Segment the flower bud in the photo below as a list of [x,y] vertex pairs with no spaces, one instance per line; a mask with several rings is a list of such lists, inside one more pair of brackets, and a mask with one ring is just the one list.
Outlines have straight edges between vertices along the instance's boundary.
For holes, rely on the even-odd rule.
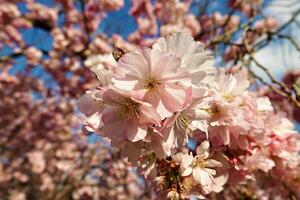
[[117,47],[114,47],[114,49],[112,53],[113,56],[116,61],[118,61],[125,53],[126,52],[122,49]]
[[169,193],[168,191],[167,200],[179,200],[180,198],[180,196],[177,191],[171,190]]

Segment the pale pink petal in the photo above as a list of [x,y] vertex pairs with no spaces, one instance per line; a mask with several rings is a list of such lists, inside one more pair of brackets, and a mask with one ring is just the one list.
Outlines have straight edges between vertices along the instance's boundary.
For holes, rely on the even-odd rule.
[[191,154],[182,154],[181,158],[182,156],[182,164],[183,168],[187,168],[186,169],[190,166],[192,165],[194,158]]
[[203,186],[211,186],[213,182],[213,176],[208,172],[204,169],[200,167],[195,167],[193,170],[193,175],[194,179],[198,182]]
[[220,132],[220,136],[222,140],[224,145],[229,145],[230,141],[230,137],[229,130],[227,128],[223,128],[225,129],[221,134]]
[[126,130],[128,126],[128,122],[125,120],[119,119],[121,118],[116,115],[116,109],[113,107],[110,106],[105,108],[102,114],[102,118],[104,126],[103,127],[103,132],[107,137],[112,138],[119,140],[125,140],[127,139],[126,134]]
[[183,102],[182,110],[186,109],[192,102],[193,96],[193,91],[192,87],[190,87],[185,90],[186,92],[186,96],[184,104]]
[[181,62],[180,58],[178,58],[174,56],[164,56],[156,63],[153,66],[151,74],[156,78],[159,80],[163,80],[163,78],[173,73],[176,73],[178,68],[179,68]]
[[123,146],[122,150],[122,154],[125,158],[126,156],[130,162],[134,165],[136,165],[138,162],[138,160],[140,156],[141,152],[141,148],[139,148],[139,146],[135,143],[129,142],[125,142],[127,143]]
[[151,151],[154,151],[155,155],[160,159],[164,159],[166,156],[166,154],[162,146],[162,136],[159,134],[155,132],[152,132],[151,135],[151,142],[148,149]]
[[189,167],[185,169],[181,175],[184,176],[188,176],[192,174],[193,170],[191,167]]
[[222,163],[212,159],[207,159],[205,162],[206,166],[210,168],[219,167],[223,166],[222,165]]
[[[118,70],[123,74],[124,74],[126,80],[134,80],[139,79],[145,77],[143,76],[150,73],[148,64],[144,57],[142,53],[137,51],[137,52],[128,53],[122,56],[118,63]],[[149,54],[150,52],[150,50],[148,49],[144,49],[141,51],[145,51],[143,53]]]
[[237,85],[237,81],[234,76],[230,75],[227,82],[226,87],[228,88],[226,88],[228,92],[232,92]]
[[147,134],[147,126],[145,125],[139,125],[136,118],[127,122],[128,124],[126,131],[127,139],[130,141],[135,142],[141,140],[145,138]]
[[159,90],[159,96],[163,104],[163,105],[168,111],[173,113],[182,109],[186,100],[188,97],[186,92],[182,87],[177,85],[178,84],[167,84],[163,89]]
[[165,76],[161,78],[162,81],[166,83],[179,83],[183,85],[181,86],[189,86],[191,84],[191,80],[187,71],[181,69],[180,71],[179,69],[177,73],[171,73],[165,74]]
[[226,183],[227,182],[229,177],[228,173],[227,173],[225,174],[224,174],[214,178],[214,182],[212,190],[217,193],[221,192],[224,188],[223,187]]
[[169,156],[171,155],[171,150],[175,148],[176,138],[174,128],[174,126],[172,126],[168,129],[165,129],[165,132],[163,134],[162,146],[164,151],[165,151],[166,155]]
[[153,49],[155,49],[163,53],[167,53],[170,55],[174,55],[181,58],[181,64],[180,68],[188,70],[190,75],[189,76],[192,80],[192,84],[199,84],[201,81],[206,83],[213,80],[215,76],[216,72],[215,68],[213,66],[213,58],[212,54],[204,49],[204,44],[194,41],[193,37],[185,33],[179,33],[181,32],[171,35],[166,38],[162,38],[158,39],[156,43],[153,45]]
[[237,85],[235,89],[234,90],[234,94],[239,95],[237,94],[241,94],[247,90],[247,89],[250,85],[250,81],[248,79],[248,73],[247,69],[242,68],[241,70],[234,74],[235,77],[237,81]]
[[139,118],[139,123],[144,124],[149,123],[153,124],[157,126],[160,126],[161,117],[160,116],[153,107],[152,105],[144,102],[140,107],[139,109],[140,113]]
[[174,113],[167,110],[167,109],[162,102],[160,98],[158,93],[155,91],[151,91],[146,94],[144,98],[145,101],[151,104],[155,107],[157,112],[161,117],[163,119],[167,117],[169,117]]
[[195,98],[202,98],[207,92],[208,90],[209,89],[204,87],[192,85],[192,96]]
[[125,98],[120,92],[115,89],[106,89],[108,90],[104,91],[103,96],[103,100],[106,104],[111,105],[117,106],[122,102],[123,102]]
[[89,116],[96,112],[97,112],[97,102],[96,104],[95,99],[93,99],[91,95],[87,94],[86,94],[81,97],[80,97],[78,101],[78,105],[80,112],[84,113],[87,116]]
[[126,130],[128,126],[127,122],[122,120],[118,120],[111,123],[106,123],[103,127],[103,131],[104,135],[112,139],[119,141],[125,140],[127,139],[126,134]]
[[204,170],[208,172],[208,173],[212,175],[216,175],[216,171],[212,169],[208,168],[204,168]]
[[162,136],[163,134],[162,146],[166,154],[169,156],[171,155],[171,150],[175,148],[176,144],[176,140],[177,136],[174,129],[174,124],[178,115],[177,113],[177,115],[173,115],[165,120],[163,126],[161,130]]
[[207,157],[209,153],[208,151],[210,146],[209,141],[206,140],[204,141],[198,146],[196,150],[197,156],[204,156],[204,158],[208,158]]
[[108,123],[112,122],[113,120],[117,120],[118,117],[116,116],[117,110],[114,106],[106,106],[103,111],[102,114],[102,119],[105,124]]
[[84,125],[87,130],[87,131],[92,132],[97,132],[102,128],[103,124],[101,118],[101,114],[97,112],[95,113],[84,120]]
[[138,80],[126,80],[124,77],[122,80],[118,79],[114,79],[112,80],[114,84],[114,86],[118,88],[119,89],[127,90],[131,90],[135,89],[136,85],[138,84]]
[[261,97],[257,99],[257,111],[273,111],[273,107],[269,99],[270,98],[265,97]]

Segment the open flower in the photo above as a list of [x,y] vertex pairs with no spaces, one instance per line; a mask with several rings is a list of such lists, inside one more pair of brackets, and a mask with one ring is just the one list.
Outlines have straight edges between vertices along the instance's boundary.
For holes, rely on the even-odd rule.
[[181,62],[180,58],[162,53],[155,49],[143,48],[132,53],[128,53],[122,56],[119,61],[114,81],[114,85],[118,88],[126,90],[142,90],[145,94],[143,100],[153,105],[162,118],[168,117],[183,107],[187,97],[187,93],[185,85],[189,85],[190,81],[187,71],[179,70]]
[[208,141],[203,141],[197,149],[197,154],[194,158],[192,155],[188,154],[178,153],[176,157],[177,161],[181,163],[182,176],[188,176],[192,175],[195,180],[196,181],[200,184],[205,194],[206,194],[214,190],[213,186],[217,185],[218,186],[220,185],[216,183],[214,176],[216,175],[216,170],[212,169],[214,168],[223,166],[221,165],[223,164],[213,159],[209,159],[209,146],[210,146]]
[[114,67],[115,67],[117,63],[116,62],[111,54],[105,54],[103,55],[92,55],[87,58],[84,63],[85,65],[86,66],[90,68],[96,75],[99,81],[101,86],[108,86],[111,82],[112,77],[113,75]]
[[99,90],[98,89],[91,91],[87,91],[86,94],[81,97],[78,101],[78,106],[80,111],[86,115],[86,119],[84,121],[84,125],[87,131],[92,132],[100,133],[101,132],[103,123],[101,118],[103,109],[104,109],[104,105],[102,97],[103,93],[103,90]]
[[247,166],[249,170],[253,171],[254,170],[258,170],[258,169],[263,171],[267,173],[268,171],[272,169],[275,165],[274,161],[267,157],[269,156],[267,155],[259,149],[258,150],[257,148],[252,151],[253,155],[246,157],[245,162],[245,166]]
[[134,142],[144,139],[147,134],[148,126],[155,125],[160,126],[160,117],[152,106],[151,104],[137,100],[140,98],[139,93],[129,92],[110,88],[103,92],[103,100],[106,105],[104,109],[102,114],[103,126],[103,134],[113,140],[117,141],[128,140]]
[[156,43],[153,45],[153,49],[155,49],[162,53],[165,53],[181,58],[180,69],[188,71],[190,76],[192,80],[192,84],[197,85],[201,83],[209,83],[215,78],[216,70],[213,66],[214,61],[212,54],[204,49],[204,44],[194,41],[193,37],[185,33],[176,33],[171,35],[166,38],[162,38],[158,39]]
[[217,76],[216,77],[215,84],[215,88],[220,96],[221,97],[225,100],[229,102],[230,102],[240,95],[241,95],[247,91],[245,90],[249,87],[250,83],[247,76],[247,71],[245,70],[239,70],[241,71],[234,73],[236,74],[226,74],[224,70],[219,70],[219,72]]
[[162,136],[163,137],[161,141],[162,143],[162,147],[165,153],[169,156],[171,155],[171,150],[177,147],[182,147],[187,143],[188,139],[188,134],[198,129],[199,129],[205,132],[207,131],[207,116],[200,114],[197,109],[200,105],[200,107],[208,101],[204,96],[206,89],[198,90],[201,88],[198,88],[197,93],[197,98],[192,98],[192,91],[190,90],[190,94],[188,99],[185,105],[182,109],[175,113],[170,117],[165,120],[162,127],[160,131]]

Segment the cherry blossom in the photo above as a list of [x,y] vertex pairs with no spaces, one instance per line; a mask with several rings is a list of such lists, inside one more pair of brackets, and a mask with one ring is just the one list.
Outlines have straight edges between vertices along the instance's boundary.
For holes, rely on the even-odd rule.
[[[204,48],[203,44],[196,42],[185,33],[176,33],[165,38],[160,38],[151,48],[143,47],[134,51],[120,54],[114,53],[117,64],[111,71],[113,79],[107,84],[100,84],[96,90],[103,91],[103,95],[97,96],[88,94],[82,97],[78,104],[87,117],[92,114],[92,121],[97,127],[92,130],[108,138],[113,146],[123,149],[121,154],[135,165],[148,181],[152,182],[154,189],[157,193],[157,198],[167,198],[171,199],[188,198],[193,195],[203,200],[213,193],[225,194],[226,183],[237,184],[245,180],[254,180],[256,176],[270,174],[275,176],[287,168],[295,169],[299,166],[298,147],[299,140],[291,122],[279,113],[275,112],[269,99],[264,96],[259,96],[249,89],[251,83],[246,70],[237,68],[217,69],[213,66],[213,58]],[[108,70],[100,66],[95,74],[100,74]],[[194,142],[196,146],[193,150],[186,147],[190,142]],[[97,97],[101,103],[97,105]],[[101,109],[96,107],[100,105]]]
[[180,59],[174,56],[164,54],[160,54],[160,52],[154,49],[149,49],[145,48],[132,53],[127,53],[120,59],[118,68],[116,69],[117,73],[115,77],[114,85],[119,88],[130,90],[131,89],[136,90],[140,90],[144,92],[143,100],[150,103],[155,107],[162,118],[168,117],[174,112],[181,109],[188,96],[187,90],[184,86],[189,82],[188,75],[186,71],[179,70],[180,64]]
[[[273,4],[257,0],[206,1],[176,0],[127,0],[60,0],[46,1],[24,0],[0,0],[0,155],[0,198],[12,200],[43,199],[47,200],[60,199],[122,200],[127,199],[218,199],[299,199],[300,183],[299,160],[300,138],[294,125],[299,119],[299,70],[290,71],[280,80],[272,76],[273,65],[264,66],[257,58],[257,53],[263,49],[273,47],[273,43],[284,41],[296,48],[289,48],[288,58],[298,50],[294,28],[300,14],[295,2],[286,7],[296,9],[289,20],[280,20],[284,16],[279,12],[273,17],[267,12]],[[268,82],[257,73],[258,68],[272,81]],[[281,56],[270,55],[268,59],[279,61]],[[279,6],[288,4],[282,1]]]

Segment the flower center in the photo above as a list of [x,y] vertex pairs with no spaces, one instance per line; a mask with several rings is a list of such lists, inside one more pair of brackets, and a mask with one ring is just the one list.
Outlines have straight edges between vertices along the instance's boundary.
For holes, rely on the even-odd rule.
[[218,104],[214,103],[210,108],[204,109],[210,116],[215,117],[220,117],[222,113],[222,109]]
[[220,107],[216,104],[214,104],[211,109],[212,113],[214,116],[218,116],[221,112],[221,111]]
[[161,84],[158,80],[153,77],[149,77],[147,78],[146,78],[143,85],[144,87],[145,88],[149,90],[153,90],[156,86]]
[[139,104],[129,99],[127,99],[120,103],[117,110],[117,115],[122,118],[127,120],[131,119],[135,116],[139,114],[139,109],[138,111],[139,105]]
[[190,123],[189,122],[186,118],[186,117],[181,114],[177,117],[177,118],[175,122],[175,123],[177,127],[177,128],[186,130],[186,129],[191,131],[190,127],[189,126]]
[[196,166],[201,168],[205,168],[207,166],[205,162],[206,161],[201,158],[197,158],[195,165]]
[[229,93],[225,93],[224,92],[223,97],[226,101],[231,102],[234,98],[234,96]]

